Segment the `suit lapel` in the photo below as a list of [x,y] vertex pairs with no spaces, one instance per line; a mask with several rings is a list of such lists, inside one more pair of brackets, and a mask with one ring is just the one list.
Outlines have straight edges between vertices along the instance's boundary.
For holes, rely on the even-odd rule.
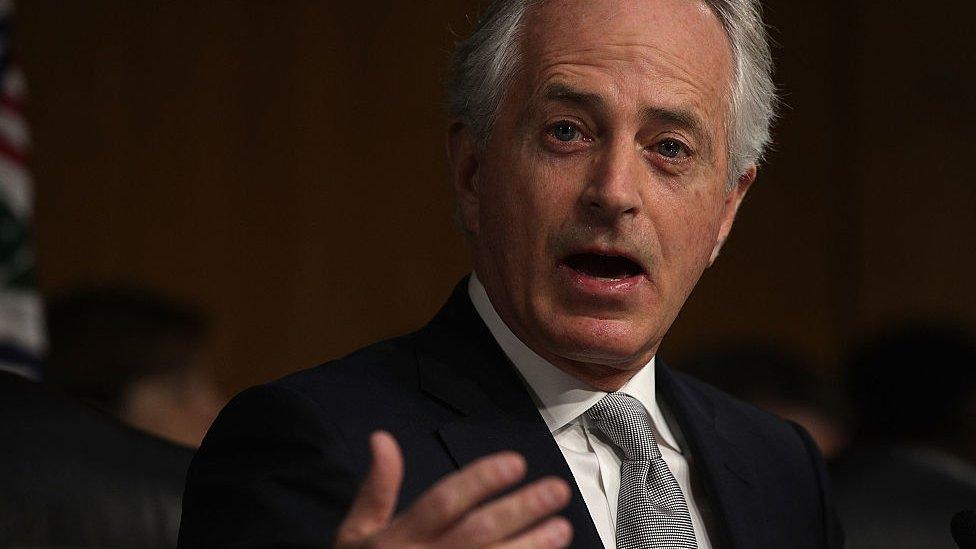
[[713,540],[713,546],[741,549],[767,546],[763,538],[765,529],[762,503],[755,471],[751,464],[742,458],[734,441],[738,439],[711,407],[711,402],[702,397],[700,393],[693,393],[659,360],[656,369],[656,380],[659,398],[663,398],[670,408],[689,446],[692,462],[692,472],[704,490],[714,517],[714,537],[717,533],[720,541]]
[[515,450],[525,457],[528,465],[527,482],[549,475],[555,475],[568,481],[573,489],[573,498],[562,514],[574,525],[574,547],[601,547],[601,542],[578,487],[566,462],[522,381],[477,314],[467,294],[467,277],[457,287],[445,307],[418,336],[417,355],[422,391],[457,411],[459,418],[439,427],[437,435],[459,468],[481,457],[503,450]]

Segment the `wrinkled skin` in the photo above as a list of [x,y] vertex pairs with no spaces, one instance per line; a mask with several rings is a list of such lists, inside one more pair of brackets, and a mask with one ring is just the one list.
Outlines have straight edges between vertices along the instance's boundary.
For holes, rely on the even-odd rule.
[[[754,165],[738,176],[737,186],[729,190],[726,125],[729,115],[728,92],[732,76],[731,52],[721,23],[703,3],[684,0],[551,0],[528,12],[522,44],[522,61],[501,104],[490,139],[483,148],[461,121],[453,124],[449,139],[453,176],[465,228],[471,235],[475,268],[499,314],[516,335],[534,351],[558,367],[597,388],[615,391],[649,361],[705,268],[712,263],[729,232],[738,207],[755,176]],[[642,271],[625,279],[593,277],[568,266],[567,257],[581,253],[626,257]]]

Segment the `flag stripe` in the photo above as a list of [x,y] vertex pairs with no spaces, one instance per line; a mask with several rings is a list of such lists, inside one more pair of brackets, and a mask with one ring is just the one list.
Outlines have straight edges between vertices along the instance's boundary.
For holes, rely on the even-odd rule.
[[[5,128],[0,131],[0,154],[14,161],[23,167],[26,163],[26,158],[25,147],[18,147],[9,141],[7,134],[10,128]],[[2,124],[4,120],[0,119],[0,124]]]
[[10,0],[0,0],[0,215],[4,231],[0,231],[0,242],[7,251],[0,259],[0,369],[16,372],[31,377],[40,377],[42,357],[46,346],[43,323],[43,304],[32,280],[34,267],[29,228],[32,216],[32,182],[26,163],[30,148],[30,132],[22,113],[27,91],[25,79],[17,67],[10,50],[11,32],[9,19],[14,6]]

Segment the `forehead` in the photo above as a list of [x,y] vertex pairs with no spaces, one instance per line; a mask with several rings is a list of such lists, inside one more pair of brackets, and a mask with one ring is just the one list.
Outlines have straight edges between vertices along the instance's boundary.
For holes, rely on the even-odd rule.
[[629,93],[643,102],[665,106],[673,102],[683,103],[706,115],[718,115],[727,111],[727,96],[732,76],[731,53],[726,34],[719,20],[704,2],[692,0],[548,0],[539,4],[526,15],[523,44],[523,77],[532,88],[530,93],[538,94],[554,81],[565,81],[586,88],[599,87],[591,91],[613,96]]

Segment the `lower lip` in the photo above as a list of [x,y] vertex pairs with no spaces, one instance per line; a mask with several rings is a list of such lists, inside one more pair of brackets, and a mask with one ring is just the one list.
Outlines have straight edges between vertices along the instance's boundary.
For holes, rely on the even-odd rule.
[[585,293],[596,295],[620,295],[637,289],[645,279],[645,276],[642,274],[620,279],[607,279],[589,276],[579,272],[571,268],[565,264],[560,264],[557,271],[564,277],[568,278],[571,284]]

